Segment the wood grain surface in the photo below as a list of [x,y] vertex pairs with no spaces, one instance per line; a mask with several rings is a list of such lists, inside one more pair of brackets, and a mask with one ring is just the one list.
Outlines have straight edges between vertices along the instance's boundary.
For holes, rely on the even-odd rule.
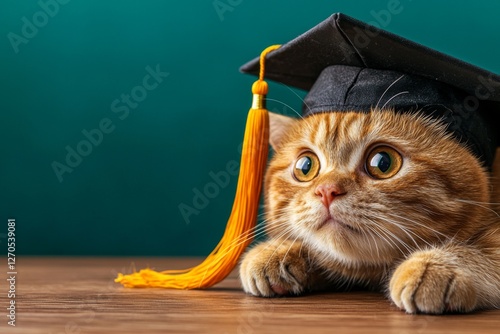
[[[248,296],[243,293],[235,273],[214,288],[203,290],[129,289],[113,282],[117,272],[131,272],[135,265],[138,269],[147,266],[160,270],[185,268],[197,264],[200,259],[147,258],[29,258],[19,257],[17,262],[16,303],[16,328],[8,326],[6,317],[7,293],[1,290],[0,333],[223,333],[399,333],[500,333],[500,310],[481,311],[472,314],[436,316],[422,315],[408,315],[400,311],[380,294],[366,292],[328,293],[297,297],[269,299]],[[3,282],[1,287],[5,290],[7,286]],[[1,279],[5,283],[5,271]]]

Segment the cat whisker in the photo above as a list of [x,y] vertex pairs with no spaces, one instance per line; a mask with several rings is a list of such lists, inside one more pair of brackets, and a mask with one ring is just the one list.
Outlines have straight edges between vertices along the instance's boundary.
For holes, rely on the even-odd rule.
[[[374,229],[370,229],[377,234],[381,239],[394,246],[399,250],[401,254],[407,254],[398,246],[400,245],[405,248],[408,252],[412,251],[411,247],[408,246],[406,242],[405,242],[393,233],[387,229],[382,226],[371,220],[367,220],[371,223],[365,226],[370,227]],[[382,233],[383,235],[379,234]]]
[[364,239],[368,242],[370,246],[369,248],[371,249],[371,241],[372,240],[368,239],[368,236],[372,237],[372,238],[374,242],[374,247],[375,247],[377,251],[377,256],[379,253],[377,243],[375,239],[372,234],[366,231],[366,229],[358,228],[358,231],[363,235]]
[[496,217],[500,218],[500,214],[494,210],[486,206],[488,205],[492,205],[494,206],[499,205],[500,207],[500,203],[494,203],[480,202],[468,200],[459,199],[455,199],[459,202],[474,205],[482,208],[493,213]]
[[257,226],[251,230],[243,234],[239,237],[234,240],[227,246],[223,249],[222,249],[218,251],[223,251],[226,253],[230,252],[232,248],[236,247],[248,241],[249,240],[262,235],[266,233],[266,230],[272,230],[273,228],[277,228],[281,226],[276,226],[272,228],[261,225],[262,226]]
[[397,247],[402,253],[401,249],[399,249],[398,245],[392,240],[387,238],[387,236],[382,234],[381,233],[376,227],[376,225],[372,226],[368,225],[366,225],[369,232],[375,234],[379,239],[384,241],[386,243],[395,247]]
[[274,99],[272,99],[266,98],[267,101],[271,101],[275,102],[280,103],[286,107],[290,109],[295,113],[301,117],[299,118],[303,118],[299,112],[289,105],[281,101]]
[[398,96],[400,96],[400,95],[409,93],[409,91],[405,91],[398,93],[394,95],[389,99],[388,99],[382,107],[381,109],[383,110],[389,102]]
[[285,263],[285,260],[293,245],[297,240],[298,240],[299,236],[298,234],[290,245],[287,251],[283,257],[282,262],[283,263]]
[[380,252],[377,241],[376,240],[373,234],[366,233],[368,234],[366,235],[370,235],[374,243],[377,255],[377,257],[380,257]]
[[[288,89],[296,96],[297,96],[304,106],[307,108],[308,112],[309,113],[311,109],[310,108],[302,97],[301,97],[291,88],[287,85],[281,83],[281,85],[285,86]],[[303,118],[302,114],[298,113],[294,110],[295,114],[296,112],[300,118],[303,119]]]
[[286,220],[281,222],[279,220],[284,217],[286,218],[288,216],[284,215],[281,215],[276,218],[275,216],[272,222],[269,221],[271,220],[265,220],[264,223],[264,227],[265,231],[270,232],[280,229],[285,228],[285,230],[292,227],[288,226],[287,227],[287,222]]
[[378,107],[381,101],[384,97],[386,93],[390,90],[390,88],[394,85],[405,76],[403,75],[401,75],[401,76],[389,85],[382,94],[377,103],[375,106],[374,110],[378,110]]
[[[245,235],[243,235],[235,240],[229,245],[224,248],[224,249],[219,250],[219,252],[223,252],[221,257],[214,263],[214,265],[221,261],[226,255],[230,253],[233,248],[240,245],[241,244],[246,242],[253,237],[249,236],[250,233],[245,233]],[[260,233],[264,230],[262,230],[258,233]],[[208,269],[207,267],[207,271],[208,273]]]
[[[266,263],[264,267],[267,268],[269,265],[270,261],[273,257],[277,250],[282,246],[284,242],[288,240],[288,236],[292,233],[294,228],[293,226],[289,226],[282,234],[274,239],[276,242],[280,241],[281,238],[284,238],[283,239],[277,247],[276,247]],[[263,249],[267,249],[271,244],[270,244]]]
[[267,224],[266,226],[265,221],[263,225],[259,227],[258,231],[259,232],[255,234],[254,237],[260,236],[266,234],[266,233],[274,231],[274,230],[282,228],[282,226],[286,226],[285,223],[285,222],[277,224],[276,223],[271,225],[269,224]]
[[417,233],[413,231],[410,227],[405,226],[402,224],[398,222],[383,216],[377,216],[377,219],[380,219],[384,221],[389,224],[398,228],[406,234],[412,241],[415,245],[416,249],[420,247],[418,242],[415,240],[414,236],[419,239],[423,242],[430,246],[431,246],[431,244]]
[[261,212],[263,213],[259,213],[257,216],[258,218],[263,217],[264,217],[268,214],[265,212]]
[[438,231],[432,228],[426,224],[421,223],[415,220],[410,219],[406,217],[402,216],[392,213],[387,213],[387,214],[395,218],[406,221],[410,223],[426,229],[429,230],[435,234],[438,238],[440,237],[444,237],[445,240],[449,238],[449,236]]

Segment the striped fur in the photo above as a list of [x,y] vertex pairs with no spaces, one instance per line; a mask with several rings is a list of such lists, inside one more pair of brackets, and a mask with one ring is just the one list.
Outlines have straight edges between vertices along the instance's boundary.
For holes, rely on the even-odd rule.
[[[408,312],[441,313],[448,311],[468,312],[480,308],[500,307],[500,222],[490,195],[490,176],[466,148],[453,139],[437,121],[415,114],[405,114],[384,110],[364,114],[352,112],[316,114],[301,120],[271,114],[271,140],[275,153],[267,172],[265,183],[266,207],[266,229],[269,239],[251,249],[243,260],[239,271],[245,292],[260,296],[296,294],[329,288],[344,288],[355,284],[385,291],[395,304]],[[375,179],[366,172],[365,161],[370,150],[379,145],[386,145],[398,151],[404,159],[399,173],[388,179]],[[298,155],[306,151],[315,152],[320,162],[320,173],[309,182],[296,182],[291,172]],[[332,185],[341,192],[326,208],[317,190],[320,185]],[[324,223],[330,216],[334,219]]]

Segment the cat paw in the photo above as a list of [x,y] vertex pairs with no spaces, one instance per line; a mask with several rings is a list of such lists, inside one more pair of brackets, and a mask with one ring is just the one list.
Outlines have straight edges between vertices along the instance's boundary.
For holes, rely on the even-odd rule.
[[286,241],[282,243],[275,241],[269,241],[260,244],[249,251],[245,256],[240,267],[240,277],[244,291],[255,296],[271,297],[285,295],[297,295],[303,292],[307,284],[308,272],[308,263],[301,253],[301,244]]
[[391,278],[389,288],[392,301],[401,309],[409,313],[418,313],[441,314],[445,312],[470,312],[476,307],[477,301],[476,291],[472,283],[472,279],[468,273],[457,265],[456,260],[448,254],[438,250],[432,250],[415,253],[398,267]]

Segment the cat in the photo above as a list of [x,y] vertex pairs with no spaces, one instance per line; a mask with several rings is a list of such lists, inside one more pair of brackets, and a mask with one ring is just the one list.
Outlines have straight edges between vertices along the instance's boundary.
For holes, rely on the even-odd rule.
[[469,312],[479,309],[500,307],[500,219],[495,207],[491,180],[495,180],[466,147],[446,132],[446,128],[436,120],[418,113],[397,113],[392,110],[373,110],[369,113],[349,112],[336,112],[315,114],[301,119],[270,113],[270,143],[275,153],[269,164],[264,183],[265,203],[265,229],[269,239],[256,245],[245,254],[240,264],[240,278],[244,291],[255,296],[269,297],[301,294],[329,289],[346,289],[354,285],[382,291],[399,308],[409,313],[441,314],[447,312]]

